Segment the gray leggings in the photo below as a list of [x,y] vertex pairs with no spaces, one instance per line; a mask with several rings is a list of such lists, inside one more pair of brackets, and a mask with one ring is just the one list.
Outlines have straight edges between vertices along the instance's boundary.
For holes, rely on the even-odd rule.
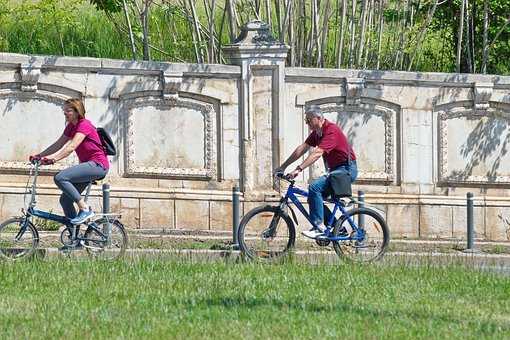
[[81,193],[87,186],[90,181],[101,179],[106,176],[108,170],[93,161],[88,161],[63,170],[54,176],[54,180],[56,184],[64,193],[60,196],[60,203],[63,209],[65,216],[71,219],[77,216],[77,212],[73,204],[77,202],[82,198]]

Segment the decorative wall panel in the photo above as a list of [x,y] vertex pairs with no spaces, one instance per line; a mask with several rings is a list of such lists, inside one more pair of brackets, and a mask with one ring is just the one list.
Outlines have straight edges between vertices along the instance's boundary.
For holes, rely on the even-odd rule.
[[490,102],[488,109],[475,111],[471,105],[461,103],[457,106],[448,105],[449,107],[438,111],[439,182],[445,184],[466,184],[470,183],[487,184],[510,184],[510,156],[508,152],[510,139],[510,105],[506,105]]
[[[0,125],[2,130],[0,148],[0,171],[13,171],[29,169],[28,156],[40,152],[58,139],[65,129],[65,121],[62,109],[64,98],[43,93],[10,91],[0,93]],[[45,170],[56,171],[64,168],[75,161],[75,155],[52,166],[45,166]]]
[[126,172],[128,176],[155,176],[183,178],[197,178],[210,179],[216,175],[217,115],[212,104],[190,99],[174,98],[140,98],[133,100],[127,100],[124,104],[128,114],[126,133]]

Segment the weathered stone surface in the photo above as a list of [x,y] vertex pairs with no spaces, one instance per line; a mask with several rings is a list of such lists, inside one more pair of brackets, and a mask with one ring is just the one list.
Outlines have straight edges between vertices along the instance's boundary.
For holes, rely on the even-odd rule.
[[126,228],[140,228],[140,200],[132,198],[112,198],[110,204],[112,213],[120,213],[122,216],[122,221]]
[[444,206],[433,206],[424,204],[420,208],[420,230],[419,237],[434,238],[444,237],[449,238],[453,236],[452,215],[452,207]]
[[[210,230],[227,231],[232,231],[233,217],[233,207],[231,201],[210,201]],[[243,202],[240,202],[240,218],[242,218],[243,206]]]
[[[453,237],[463,239],[467,239],[467,208],[464,206],[452,206],[453,218]],[[485,208],[475,205],[473,209],[473,217],[474,237],[478,239],[485,239],[486,234],[485,215]]]
[[390,232],[391,237],[399,238],[403,237],[410,238],[417,238],[419,235],[420,224],[419,226],[420,218],[420,210],[418,205],[388,205],[387,218],[386,222]]
[[21,210],[24,206],[23,195],[3,194],[0,197],[0,221],[2,221],[13,216],[18,216],[21,214]]
[[175,228],[175,200],[146,199],[140,199],[140,227],[145,229],[146,228]]
[[488,207],[484,210],[486,211],[485,217],[486,229],[486,238],[489,240],[510,241],[510,207]]
[[195,230],[202,229],[208,230],[210,226],[209,221],[209,201],[194,200],[175,200],[176,224],[176,228],[181,229],[191,229]]

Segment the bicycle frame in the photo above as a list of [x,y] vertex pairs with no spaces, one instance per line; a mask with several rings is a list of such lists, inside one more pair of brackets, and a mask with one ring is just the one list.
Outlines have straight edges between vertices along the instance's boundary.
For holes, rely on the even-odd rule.
[[[358,226],[347,212],[345,208],[345,204],[339,199],[333,199],[334,207],[330,217],[326,224],[327,229],[326,234],[326,239],[333,241],[358,240],[362,240],[365,234],[364,229]],[[289,199],[305,217],[314,228],[318,228],[318,226],[312,221],[308,212],[301,202],[299,201],[298,196],[307,197],[309,196],[308,192],[300,188],[294,187],[295,181],[289,180],[290,185],[285,195],[281,200],[280,203],[288,206],[292,211],[292,209],[289,205]],[[342,215],[346,217],[350,225],[356,233],[354,237],[349,235],[345,236],[332,236],[331,233],[333,226],[335,215],[339,210]]]
[[[66,225],[68,227],[72,227],[73,225],[67,217],[36,209],[36,203],[37,189],[36,191],[37,180],[39,173],[39,169],[40,163],[36,162],[34,165],[34,170],[33,179],[30,190],[31,195],[29,204],[27,208],[26,212],[24,212],[26,217],[29,218],[33,216],[42,218],[43,219],[50,220],[62,224]],[[32,171],[31,169],[30,175],[32,175]]]

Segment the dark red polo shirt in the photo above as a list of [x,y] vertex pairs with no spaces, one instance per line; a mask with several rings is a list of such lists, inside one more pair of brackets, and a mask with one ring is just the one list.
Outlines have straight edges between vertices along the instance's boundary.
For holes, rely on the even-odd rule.
[[355,154],[346,137],[339,127],[336,124],[332,123],[325,119],[322,128],[322,136],[319,136],[316,131],[312,131],[306,140],[305,143],[313,147],[318,147],[324,150],[323,157],[329,169],[332,169],[343,164],[347,164],[348,160],[348,149],[350,152],[350,160],[356,160]]

